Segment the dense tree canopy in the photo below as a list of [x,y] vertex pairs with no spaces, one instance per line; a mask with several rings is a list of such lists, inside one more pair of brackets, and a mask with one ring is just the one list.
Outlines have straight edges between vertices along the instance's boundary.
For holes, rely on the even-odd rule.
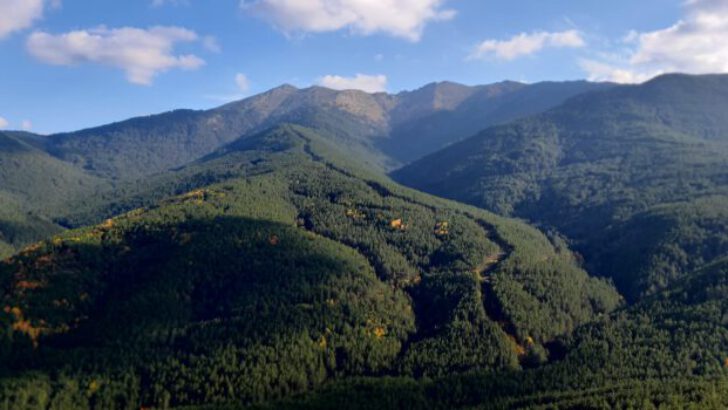
[[577,96],[560,107],[540,115],[483,131],[478,135],[425,158],[394,173],[395,179],[416,188],[483,207],[501,214],[518,216],[556,229],[574,241],[574,245],[585,257],[589,271],[614,279],[620,290],[631,300],[667,288],[674,280],[728,252],[728,235],[725,209],[728,202],[728,126],[725,113],[728,108],[728,75],[705,76],[667,75],[638,86],[623,86]]
[[[0,132],[0,258],[0,322],[0,409],[437,408],[728,408],[728,216],[727,85],[726,76],[665,76],[640,86],[579,83],[524,85],[510,82],[475,88],[444,82],[394,96],[285,86],[256,97],[208,111],[178,111],[50,137],[15,132]],[[552,111],[488,130],[395,173],[397,178],[419,188],[483,207],[465,205],[403,187],[383,175],[383,170],[455,141],[476,128],[536,112],[589,89]],[[507,215],[538,221],[543,232]]]
[[[89,228],[66,232],[29,247],[0,265],[0,284],[5,291],[2,300],[2,401],[27,408],[62,406],[69,400],[79,407],[155,405],[160,407],[232,401],[252,403],[279,398],[351,376],[440,376],[481,369],[517,369],[548,360],[547,345],[619,305],[620,298],[608,283],[587,276],[567,249],[555,246],[547,237],[524,224],[401,188],[385,179],[346,165],[322,137],[304,128],[283,126],[243,142],[186,169],[174,181],[197,181],[201,173],[222,181],[166,199]],[[161,193],[170,181],[162,177],[153,189]]]

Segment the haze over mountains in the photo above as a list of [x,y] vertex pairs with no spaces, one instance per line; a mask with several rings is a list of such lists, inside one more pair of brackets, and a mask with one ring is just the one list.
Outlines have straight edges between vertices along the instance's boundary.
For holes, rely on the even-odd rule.
[[446,82],[395,95],[285,86],[208,111],[179,110],[75,132],[48,136],[0,131],[0,254],[9,257],[0,263],[0,402],[12,408],[303,408],[726,408],[728,393],[728,294],[728,76],[667,75],[637,86],[582,82],[524,84],[508,82],[472,87]]

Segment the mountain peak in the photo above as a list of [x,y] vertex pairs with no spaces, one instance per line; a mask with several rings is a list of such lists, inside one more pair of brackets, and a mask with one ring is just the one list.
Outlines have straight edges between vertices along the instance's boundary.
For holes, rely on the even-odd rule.
[[265,93],[276,92],[292,92],[299,91],[299,88],[295,86],[288,83],[284,83],[265,92]]

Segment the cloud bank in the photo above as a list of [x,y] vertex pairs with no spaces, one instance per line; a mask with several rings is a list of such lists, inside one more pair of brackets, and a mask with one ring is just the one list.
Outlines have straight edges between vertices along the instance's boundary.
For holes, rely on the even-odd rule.
[[310,0],[306,1],[294,0],[242,0],[240,5],[243,9],[268,21],[286,33],[307,32],[327,32],[348,29],[355,33],[364,35],[383,33],[413,41],[418,41],[427,23],[452,19],[455,14],[454,10],[443,8],[444,0]]
[[522,33],[507,40],[500,41],[491,39],[483,41],[470,54],[469,59],[481,59],[494,58],[499,60],[508,61],[521,57],[536,53],[546,48],[577,48],[584,47],[586,43],[579,32],[575,30],[569,30],[561,32],[544,32]]
[[1,39],[16,31],[22,30],[31,27],[34,22],[42,17],[45,6],[57,7],[60,6],[60,0],[0,0],[0,39]]
[[385,75],[373,75],[357,74],[353,77],[345,77],[334,75],[327,75],[320,78],[317,82],[319,85],[336,90],[360,90],[370,93],[385,92],[388,80]]
[[142,85],[149,85],[158,74],[174,69],[194,70],[206,63],[200,58],[192,54],[174,55],[174,48],[178,43],[193,42],[200,40],[195,32],[183,28],[158,26],[147,29],[128,27],[113,29],[102,27],[89,30],[81,30],[60,34],[51,34],[44,32],[35,32],[27,39],[27,49],[32,56],[45,63],[55,65],[75,65],[85,63],[95,63],[113,67],[123,70],[129,82]]
[[685,3],[685,16],[673,25],[664,29],[647,32],[632,32],[624,40],[626,50],[621,58],[598,60],[583,60],[580,65],[588,74],[590,80],[605,80],[628,83],[640,82],[665,72],[679,72],[695,74],[716,73],[728,73],[728,7],[728,2],[721,0],[690,0]]

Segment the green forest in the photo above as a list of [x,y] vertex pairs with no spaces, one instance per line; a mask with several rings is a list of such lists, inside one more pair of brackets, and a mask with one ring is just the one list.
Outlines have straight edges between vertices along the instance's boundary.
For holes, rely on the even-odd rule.
[[517,369],[548,361],[547,345],[583,324],[618,307],[622,300],[608,282],[587,277],[568,250],[556,247],[547,237],[524,224],[401,188],[380,177],[371,177],[346,168],[325,141],[309,130],[285,125],[210,160],[209,171],[223,163],[261,156],[245,174],[176,196],[87,228],[66,232],[25,249],[2,264],[4,340],[4,373],[17,375],[2,380],[3,395],[10,408],[31,408],[41,391],[46,400],[35,406],[134,406],[139,404],[162,407],[230,401],[255,403],[305,391],[347,376],[379,376],[433,377],[479,369]]
[[395,95],[286,86],[208,111],[181,110],[48,137],[24,132],[0,132],[0,302],[0,410],[119,409],[514,409],[722,409],[728,407],[728,168],[728,76],[667,75],[641,85],[575,83],[501,83],[473,88],[446,82]]
[[620,291],[631,301],[667,288],[676,280],[728,253],[727,217],[728,189],[728,123],[722,113],[728,108],[728,82],[723,75],[694,76],[666,75],[641,85],[616,87],[603,92],[583,94],[548,112],[488,130],[420,160],[394,173],[395,180],[415,188],[482,207],[500,214],[520,217],[537,224],[545,230],[554,229],[568,237],[574,249],[584,256],[588,270],[597,275],[612,278]]

